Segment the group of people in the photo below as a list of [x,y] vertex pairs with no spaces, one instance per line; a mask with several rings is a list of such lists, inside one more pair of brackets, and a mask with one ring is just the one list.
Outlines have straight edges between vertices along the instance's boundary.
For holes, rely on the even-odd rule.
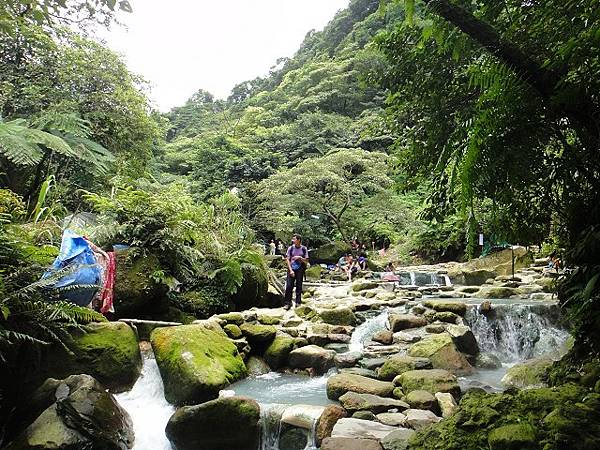
[[348,253],[339,258],[337,265],[335,266],[335,270],[341,271],[347,275],[349,281],[352,281],[352,276],[359,271],[368,269],[366,252],[361,252],[357,258],[354,257],[352,253]]
[[278,239],[274,240],[275,239],[271,239],[270,243],[268,245],[268,254],[273,256],[274,255],[283,255],[284,253],[285,247],[282,241]]

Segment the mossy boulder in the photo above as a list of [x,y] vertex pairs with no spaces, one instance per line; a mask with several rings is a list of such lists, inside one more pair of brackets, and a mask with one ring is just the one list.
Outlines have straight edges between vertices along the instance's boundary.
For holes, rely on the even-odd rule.
[[247,373],[246,367],[234,343],[230,341],[225,333],[215,327],[210,328],[204,324],[162,328],[153,331],[151,338],[152,345],[164,384],[165,398],[171,403],[178,405],[194,404],[217,398],[219,390],[244,377]]
[[340,373],[330,377],[327,381],[327,395],[329,399],[334,400],[338,399],[347,392],[351,391],[357,393],[373,394],[382,397],[391,397],[394,386],[391,382],[381,381],[366,377],[349,373]]
[[427,321],[424,317],[411,314],[389,314],[388,320],[390,325],[390,329],[393,333],[407,329],[416,328],[422,327],[427,325]]
[[310,259],[312,263],[336,264],[341,256],[352,251],[351,247],[348,243],[340,241],[337,241],[325,244],[310,252]]
[[495,299],[508,298],[519,293],[515,288],[496,286],[486,286],[481,288],[479,292],[478,297],[488,299]]
[[267,270],[263,267],[259,267],[251,264],[242,263],[242,283],[236,292],[231,298],[236,310],[244,310],[249,309],[255,306],[267,306],[267,295],[269,287]]
[[223,450],[227,449],[246,450],[254,450],[258,448],[260,432],[260,407],[254,400],[241,397],[230,397],[228,398],[221,398],[197,405],[180,407],[170,418],[165,431],[167,436],[175,450]]
[[185,311],[192,314],[198,318],[203,319],[209,318],[213,315],[223,313],[232,309],[232,305],[229,296],[220,287],[212,285],[199,286],[194,290],[188,291],[180,295],[177,300],[178,305]]
[[240,325],[244,323],[244,316],[239,312],[232,312],[228,313],[218,314],[217,318],[225,321],[229,324],[234,324],[239,326]]
[[116,274],[114,290],[114,306],[116,316],[120,318],[133,318],[148,317],[153,315],[167,313],[170,303],[167,296],[168,287],[161,283],[156,282],[153,273],[162,270],[158,259],[155,255],[151,254],[134,258],[127,252],[117,254]]
[[357,319],[354,313],[350,308],[346,307],[339,307],[332,309],[324,309],[319,312],[319,316],[323,322],[333,325],[337,325],[352,326],[356,325]]
[[451,336],[447,333],[442,333],[431,335],[412,345],[408,351],[409,356],[428,358],[431,362],[434,369],[445,369],[458,374],[467,374],[472,372],[472,368],[465,356],[457,348]]
[[119,392],[130,389],[137,379],[141,371],[142,363],[137,337],[133,329],[124,322],[101,322],[88,324],[83,331],[78,330],[72,331],[67,343],[73,354],[68,354],[63,348],[54,344],[43,352],[41,368],[35,373],[37,385],[47,378],[63,379],[70,375],[81,374],[89,374],[112,391]]
[[241,330],[240,327],[234,324],[226,324],[223,328],[223,329],[228,336],[232,339],[238,339],[242,338],[243,335]]
[[273,370],[276,370],[287,365],[289,354],[294,348],[295,339],[287,336],[276,336],[267,348],[264,355],[265,360]]
[[437,409],[437,401],[434,395],[428,391],[424,390],[414,390],[409,392],[406,396],[406,402],[409,404],[411,408],[420,409],[431,410],[433,411]]
[[268,345],[276,336],[277,330],[275,326],[258,324],[245,323],[240,326],[240,329],[246,338],[253,349],[256,347],[260,347]]
[[427,370],[417,370],[405,372],[397,376],[393,381],[394,385],[400,386],[406,394],[414,390],[425,390],[433,394],[439,392],[450,393],[457,399],[460,394],[460,388],[458,384],[456,376],[448,371],[441,369],[431,369]]
[[549,370],[553,363],[552,359],[543,358],[538,359],[532,359],[516,365],[508,369],[502,380],[502,384],[506,387],[528,388],[537,387],[542,387],[546,385],[546,377]]
[[423,450],[446,449],[450,450],[511,449],[540,449],[549,450],[576,449],[580,450],[600,448],[600,406],[599,395],[589,393],[587,389],[571,384],[566,384],[558,387],[522,390],[510,390],[500,394],[489,394],[481,390],[470,390],[461,400],[458,410],[451,416],[439,423],[422,430],[413,438],[408,448],[412,450]]
[[377,371],[378,377],[383,380],[391,381],[398,375],[411,370],[428,369],[432,368],[431,361],[427,358],[421,358],[398,354],[388,357],[384,363]]
[[319,316],[316,310],[306,305],[301,305],[297,307],[296,307],[294,311],[296,315],[306,320],[311,320]]

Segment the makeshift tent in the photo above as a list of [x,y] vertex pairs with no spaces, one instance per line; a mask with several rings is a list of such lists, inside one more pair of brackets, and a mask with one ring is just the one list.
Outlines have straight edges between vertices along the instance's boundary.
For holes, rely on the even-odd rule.
[[115,264],[114,253],[105,253],[85,238],[68,229],[63,234],[60,252],[49,270],[42,277],[47,278],[55,274],[60,270],[67,268],[65,275],[61,277],[54,283],[53,288],[61,290],[61,297],[80,306],[88,306],[100,290],[101,313],[112,311],[112,291],[115,273]]

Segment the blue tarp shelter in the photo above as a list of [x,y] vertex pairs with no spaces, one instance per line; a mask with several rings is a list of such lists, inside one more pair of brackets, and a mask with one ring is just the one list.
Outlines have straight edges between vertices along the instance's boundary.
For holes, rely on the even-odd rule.
[[87,306],[101,286],[101,269],[87,240],[72,231],[67,229],[63,233],[60,251],[57,257],[51,267],[42,277],[47,278],[56,273],[56,271],[69,267],[66,275],[58,279],[52,287],[59,289],[70,287],[81,286],[81,288],[77,288],[70,290],[64,290],[60,296],[80,306]]

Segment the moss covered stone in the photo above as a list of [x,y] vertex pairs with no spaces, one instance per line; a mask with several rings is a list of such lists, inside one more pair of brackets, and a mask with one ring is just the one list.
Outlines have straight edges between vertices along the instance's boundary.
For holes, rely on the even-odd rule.
[[326,309],[319,312],[319,316],[325,323],[333,325],[337,325],[352,326],[356,325],[357,319],[354,313],[350,308],[346,307],[339,307],[332,309]]
[[255,306],[267,306],[267,295],[269,286],[268,279],[268,273],[266,268],[244,263],[242,266],[242,283],[235,294],[231,298],[234,304],[236,310],[242,310],[249,309]]
[[302,305],[300,306],[295,308],[294,313],[295,311],[295,314],[302,318],[307,320],[311,320],[318,316],[317,312],[312,308],[306,305]]
[[239,312],[232,312],[228,313],[220,314],[217,317],[229,323],[237,325],[240,325],[244,323],[244,319],[243,315]]
[[245,336],[252,347],[259,345],[266,345],[272,341],[275,338],[277,330],[274,326],[270,325],[253,324],[245,323],[240,326],[240,328],[244,336]]
[[383,365],[377,370],[378,378],[389,381],[393,380],[398,375],[411,370],[424,369],[428,369],[432,368],[431,361],[427,358],[421,358],[404,355],[394,355],[387,358]]
[[177,450],[223,450],[227,449],[246,450],[254,450],[258,447],[260,428],[259,424],[260,414],[260,407],[254,400],[241,397],[218,398],[199,405],[179,408],[170,418],[165,431],[168,438]]
[[464,316],[467,308],[465,302],[453,301],[429,300],[423,302],[423,305],[436,311],[437,312],[451,312],[458,315]]
[[441,334],[431,335],[412,345],[408,351],[409,356],[429,358],[434,369],[446,369],[458,374],[467,374],[472,372],[472,367],[463,354],[459,352],[451,336],[447,333],[439,333]]
[[230,338],[234,339],[238,339],[242,338],[243,335],[241,330],[237,325],[233,324],[228,324],[223,327],[223,329]]
[[376,380],[362,376],[349,373],[341,373],[331,376],[327,381],[327,395],[329,399],[336,400],[347,392],[351,391],[357,393],[371,394],[383,397],[390,397],[395,386],[392,383],[383,381]]
[[531,360],[515,365],[508,369],[502,380],[502,384],[507,387],[527,388],[538,387],[542,387],[546,385],[546,376],[549,369],[553,363],[552,359],[541,358]]
[[493,429],[490,433],[488,439],[490,450],[535,450],[539,448],[537,442],[534,428],[529,423],[522,423],[518,424],[512,424],[506,425]]
[[319,265],[315,264],[308,268],[305,272],[307,279],[312,280],[317,280],[321,279],[321,278],[323,271],[322,267]]
[[54,345],[44,351],[41,369],[36,372],[37,384],[48,378],[62,379],[70,375],[81,374],[87,374],[92,376],[105,386],[115,392],[120,392],[131,388],[140,374],[142,363],[136,334],[130,326],[122,322],[102,322],[89,324],[84,331],[73,331],[67,343],[73,354],[69,354],[61,347]]
[[373,281],[361,281],[353,284],[351,288],[353,292],[359,292],[367,290],[374,289],[378,287],[378,283]]
[[267,362],[272,369],[276,370],[287,365],[289,354],[294,348],[295,339],[287,336],[276,336],[266,350],[264,356],[265,361]]
[[223,331],[208,328],[202,324],[173,327],[161,328],[154,330],[151,336],[152,345],[164,384],[165,392],[165,398],[171,403],[180,405],[204,402],[217,397],[219,390],[247,375],[247,370],[235,344],[231,342]]
[[[409,445],[410,450],[432,450],[436,449],[455,450],[506,449],[529,449],[560,450],[569,448],[582,450],[599,448],[600,440],[600,401],[583,388],[572,384],[567,384],[559,387],[509,391],[499,394],[489,394],[479,390],[471,390],[463,397],[455,414],[443,421],[419,432]],[[511,436],[521,436],[523,443],[519,446],[511,440]],[[533,431],[535,438],[532,442],[530,438]],[[511,428],[516,425],[524,428]]]
[[456,376],[446,370],[438,369],[416,370],[405,372],[397,376],[393,381],[394,385],[399,385],[406,394],[414,390],[425,390],[433,394],[439,392],[450,393],[457,399],[460,394],[460,388],[458,384]]
[[168,287],[161,283],[156,282],[153,274],[161,269],[158,258],[152,254],[137,258],[133,258],[126,253],[117,253],[116,277],[114,291],[114,304],[116,316],[122,318],[136,318],[165,313],[168,311],[169,301],[167,297]]
[[483,298],[489,299],[500,298],[508,298],[514,295],[518,294],[518,292],[515,288],[495,286],[487,287],[487,286],[482,288],[478,294],[478,297]]

